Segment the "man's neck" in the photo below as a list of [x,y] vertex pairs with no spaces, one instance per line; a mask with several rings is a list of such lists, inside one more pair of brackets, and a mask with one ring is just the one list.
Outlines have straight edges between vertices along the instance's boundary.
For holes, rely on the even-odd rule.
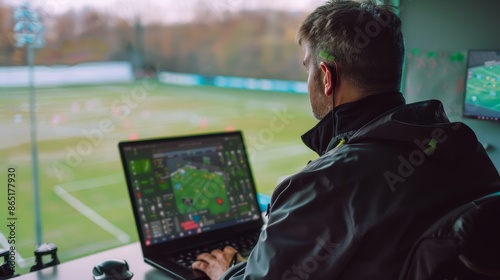
[[363,89],[348,83],[343,82],[339,85],[335,92],[335,107],[342,105],[342,104],[356,102],[364,98],[384,92],[397,92],[400,90],[391,88],[385,89]]
[[379,115],[399,105],[403,105],[405,101],[400,92],[396,91],[386,92],[366,95],[354,101],[344,103],[335,107],[334,113],[335,127],[334,135],[358,129]]
[[329,143],[334,136],[359,129],[366,124],[378,116],[395,107],[406,104],[401,92],[396,91],[370,95],[355,102],[350,102],[337,106],[335,112],[335,116],[331,116],[333,112],[328,113],[318,124],[303,135],[302,139],[306,145],[321,156],[326,151]]

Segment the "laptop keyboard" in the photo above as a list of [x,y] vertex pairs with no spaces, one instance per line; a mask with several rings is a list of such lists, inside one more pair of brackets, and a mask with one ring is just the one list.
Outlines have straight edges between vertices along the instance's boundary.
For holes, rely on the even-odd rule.
[[180,252],[167,258],[185,267],[190,269],[192,264],[196,259],[199,254],[211,251],[217,249],[223,250],[227,246],[231,246],[235,248],[241,255],[245,257],[249,255],[251,251],[254,247],[257,242],[261,232],[253,233],[252,234],[233,239],[212,244],[198,248],[193,249]]

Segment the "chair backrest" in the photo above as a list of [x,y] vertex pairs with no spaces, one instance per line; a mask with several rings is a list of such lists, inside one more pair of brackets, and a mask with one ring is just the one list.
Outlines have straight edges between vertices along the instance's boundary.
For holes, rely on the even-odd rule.
[[475,200],[448,213],[432,225],[419,239],[412,248],[398,279],[403,280],[481,280],[500,279],[500,191]]

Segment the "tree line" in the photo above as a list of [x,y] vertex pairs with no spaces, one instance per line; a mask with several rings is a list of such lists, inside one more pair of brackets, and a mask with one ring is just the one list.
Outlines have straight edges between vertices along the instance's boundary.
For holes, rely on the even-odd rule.
[[[198,16],[188,22],[178,23],[154,23],[144,24],[144,20],[138,16],[131,20],[124,19],[104,11],[88,8],[77,11],[71,10],[61,14],[56,14],[44,17],[46,43],[44,48],[36,50],[35,65],[71,65],[92,61],[130,61],[136,69],[144,68],[167,71],[190,73],[213,76],[223,75],[294,80],[304,80],[306,76],[302,67],[302,51],[295,41],[296,31],[306,14],[272,10],[248,10],[234,11],[221,17],[203,17],[203,11],[198,11]],[[0,65],[7,66],[26,65],[26,49],[18,49],[13,46],[13,32],[14,20],[12,16],[13,7],[0,4]]]

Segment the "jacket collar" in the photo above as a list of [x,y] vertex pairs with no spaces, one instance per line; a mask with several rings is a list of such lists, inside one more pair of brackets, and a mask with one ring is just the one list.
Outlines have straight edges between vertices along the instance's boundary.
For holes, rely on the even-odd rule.
[[343,104],[336,107],[332,112],[328,114],[316,125],[309,131],[302,135],[302,139],[306,146],[307,146],[321,156],[328,150],[332,148],[332,143],[336,142],[335,139],[342,137],[348,137],[363,126],[375,118],[394,108],[405,104],[405,100],[401,92],[385,92],[368,96],[358,101]]

